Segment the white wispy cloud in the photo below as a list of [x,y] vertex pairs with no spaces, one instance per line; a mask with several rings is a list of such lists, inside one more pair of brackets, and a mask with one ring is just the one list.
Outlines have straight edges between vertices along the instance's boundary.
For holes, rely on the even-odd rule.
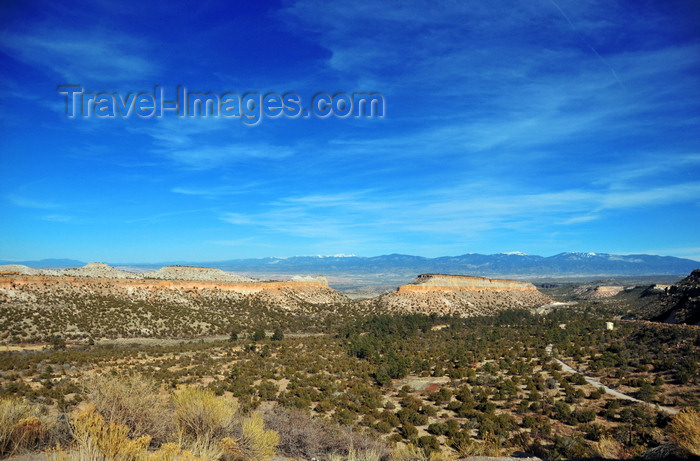
[[[132,132],[146,135],[151,139],[152,145],[148,150],[151,154],[168,161],[171,166],[201,171],[212,170],[246,160],[261,159],[279,160],[293,155],[297,150],[291,145],[279,145],[256,138],[245,132],[240,122],[222,117],[207,117],[181,118],[173,116],[161,118],[146,126],[132,126],[127,129]],[[175,192],[196,195],[191,189],[181,188]]]
[[54,209],[61,208],[61,205],[55,202],[50,200],[40,199],[35,199],[17,195],[13,194],[10,194],[5,197],[10,203],[16,206],[24,208],[45,209]]
[[251,159],[262,159],[279,160],[294,154],[294,150],[288,147],[270,145],[263,142],[257,143],[246,143],[222,145],[196,146],[187,149],[171,150],[161,150],[160,154],[180,166],[193,170],[212,170],[227,165]]
[[3,35],[2,48],[12,56],[30,65],[43,69],[47,68],[59,75],[68,83],[107,82],[116,82],[120,83],[136,81],[153,76],[158,70],[157,61],[144,51],[150,49],[147,42],[114,30],[57,28],[51,24],[45,24],[46,27],[36,27],[24,32],[10,32]]
[[189,210],[181,210],[151,214],[147,216],[143,216],[138,218],[129,219],[125,221],[128,224],[132,224],[144,222],[158,222],[168,220],[172,218],[176,218],[184,215],[188,215],[197,213],[201,214],[212,210],[206,209],[191,209]]
[[482,190],[476,195],[472,187],[440,189],[403,194],[378,191],[366,191],[324,195],[319,194],[282,198],[261,207],[262,211],[250,213],[240,212],[223,213],[219,219],[238,226],[245,226],[264,231],[309,238],[330,239],[382,239],[400,232],[416,232],[429,238],[442,235],[472,235],[497,229],[518,229],[525,232],[539,232],[562,226],[573,226],[612,216],[618,211],[634,207],[651,207],[674,203],[693,202],[700,192],[700,182],[647,189],[601,191],[565,190],[532,194],[489,194],[490,190]]
[[234,195],[238,195],[247,193],[256,188],[261,186],[264,183],[258,182],[235,186],[237,187],[227,185],[212,187],[195,187],[183,186],[173,187],[171,190],[172,193],[191,196],[207,198],[216,198]]
[[613,189],[624,189],[631,183],[643,181],[647,184],[660,180],[667,180],[675,175],[684,175],[700,166],[700,154],[695,153],[689,154],[671,151],[660,150],[656,152],[649,151],[637,153],[633,161],[612,165],[601,165],[591,169],[592,184],[597,187],[604,186]]
[[589,215],[574,216],[565,220],[560,223],[563,225],[569,225],[582,223],[594,221],[600,219],[600,215],[596,215],[588,214]]
[[697,203],[697,198],[700,197],[700,182],[691,182],[651,188],[622,191],[616,190],[606,194],[602,194],[599,206],[596,210],[605,210],[664,205],[674,203],[687,203],[685,202]]
[[50,222],[64,223],[73,221],[74,218],[71,216],[59,214],[50,214],[48,215],[42,216],[42,220]]
[[196,145],[201,142],[203,137],[210,138],[227,129],[230,134],[232,121],[221,117],[189,117],[183,118],[172,116],[157,119],[151,124],[129,126],[128,129],[133,132],[147,135],[156,146],[169,149],[179,149]]

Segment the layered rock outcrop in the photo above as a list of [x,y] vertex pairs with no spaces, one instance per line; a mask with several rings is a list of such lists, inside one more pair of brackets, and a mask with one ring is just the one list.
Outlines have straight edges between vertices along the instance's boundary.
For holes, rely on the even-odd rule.
[[58,271],[34,271],[19,267],[0,268],[0,343],[45,342],[52,336],[58,335],[70,341],[84,342],[90,339],[150,337],[165,338],[192,338],[230,333],[232,328],[242,331],[251,331],[254,327],[315,328],[315,323],[324,324],[345,316],[347,298],[329,287],[325,278],[304,277],[288,281],[268,281],[252,279],[214,269],[189,267],[168,267],[154,272],[138,273],[119,270],[103,264],[91,264],[81,268]]
[[399,287],[399,292],[414,291],[443,291],[447,290],[470,291],[497,290],[532,291],[538,291],[532,283],[513,280],[492,279],[483,277],[456,275],[430,274],[421,274],[410,284]]
[[506,280],[467,276],[435,274],[424,274],[419,276],[410,284],[401,286],[394,292],[382,296],[373,301],[390,311],[412,313],[436,313],[442,315],[457,315],[461,316],[492,315],[500,311],[515,308],[535,308],[552,301],[549,297],[539,292],[532,283],[513,280]]
[[103,263],[89,263],[82,267],[56,270],[52,269],[37,270],[21,265],[10,265],[0,266],[0,275],[33,275],[55,277],[65,276],[70,277],[84,277],[118,279],[142,279],[219,281],[238,282],[252,282],[257,280],[213,268],[186,266],[166,266],[152,272],[132,272],[118,269]]
[[165,302],[175,302],[195,296],[234,301],[249,298],[273,300],[276,306],[285,309],[293,309],[300,303],[318,304],[344,302],[346,298],[328,286],[327,280],[322,277],[306,277],[285,281],[262,281],[224,272],[218,269],[180,266],[168,266],[153,272],[136,273],[119,270],[102,263],[91,263],[81,268],[61,270],[35,270],[19,266],[0,266],[0,300],[7,300],[20,295],[26,299],[26,293],[44,296],[56,292],[74,292],[76,296],[87,295],[106,295],[130,299],[158,299]]

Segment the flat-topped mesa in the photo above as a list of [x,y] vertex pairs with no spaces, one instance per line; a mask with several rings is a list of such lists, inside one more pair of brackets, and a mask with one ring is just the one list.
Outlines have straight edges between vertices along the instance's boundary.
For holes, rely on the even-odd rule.
[[139,290],[152,293],[168,291],[181,292],[187,291],[201,293],[227,292],[239,296],[274,296],[276,301],[283,305],[289,304],[284,298],[291,297],[296,299],[293,304],[302,299],[312,303],[336,302],[343,301],[344,297],[329,287],[326,277],[295,277],[290,280],[258,280],[212,268],[183,266],[167,266],[155,271],[138,273],[119,270],[103,263],[92,263],[79,268],[59,270],[26,270],[22,267],[0,267],[0,291],[20,289],[45,291],[54,289],[81,289],[90,292],[117,292],[119,296],[130,297]]
[[[243,285],[248,287],[259,286],[271,287],[292,286],[329,286],[325,277],[296,276],[286,281],[272,281],[255,279],[228,272],[215,268],[188,266],[166,266],[152,272],[130,272],[115,268],[104,263],[89,263],[82,267],[56,270],[52,269],[35,270],[25,266],[17,265],[0,266],[0,285],[8,284],[8,277],[12,277],[21,283],[24,275],[24,282],[41,279],[48,282],[62,278],[68,281],[76,279],[109,280],[109,283],[119,283],[135,286],[142,286],[151,285],[155,287],[162,287],[186,285],[191,288],[200,285],[209,288],[217,286],[226,287]],[[33,275],[34,279],[26,278]]]
[[[80,268],[61,270],[29,270],[21,266],[0,267],[0,309],[11,313],[0,332],[0,342],[19,342],[29,337],[34,341],[57,333],[67,339],[82,341],[89,337],[172,337],[185,338],[221,334],[233,326],[276,324],[289,320],[290,325],[307,324],[317,321],[325,325],[325,320],[347,315],[344,305],[349,299],[329,286],[326,278],[303,276],[287,280],[256,280],[217,269],[198,267],[167,267],[151,272],[128,272],[102,264],[91,264]],[[27,318],[40,323],[24,323]]]
[[37,271],[33,274],[24,274],[22,268],[9,268],[4,273],[0,267],[0,303],[21,303],[34,302],[31,308],[52,308],[58,302],[72,302],[77,299],[88,299],[97,298],[121,306],[136,302],[156,303],[165,306],[183,306],[194,309],[204,306],[214,306],[225,309],[244,300],[282,310],[306,309],[309,305],[342,304],[348,299],[330,287],[325,277],[298,277],[291,280],[256,280],[215,269],[196,267],[168,267],[152,272],[140,273],[121,271],[105,265],[93,265],[89,267],[59,271]]
[[594,289],[596,297],[612,297],[625,290],[625,286],[599,286]]
[[552,301],[549,297],[538,291],[532,283],[513,280],[492,279],[473,276],[434,274],[424,274],[417,277],[412,283],[399,287],[396,291],[388,293],[368,302],[377,304],[388,311],[408,313],[416,313],[448,315],[456,315],[466,317],[478,315],[494,315],[500,311],[520,308],[533,309]]
[[8,265],[0,265],[0,276],[28,275],[31,275],[37,273],[37,270],[36,270],[24,265],[14,264]]
[[410,284],[401,286],[398,291],[409,292],[448,291],[462,290],[467,291],[477,291],[488,290],[486,291],[501,290],[538,291],[532,283],[513,280],[495,279],[491,279],[482,277],[459,275],[431,274],[421,274]]
[[632,287],[626,287],[622,285],[585,285],[575,289],[575,293],[583,299],[592,299],[590,300],[609,298],[613,297],[629,288],[634,288]]
[[203,267],[189,266],[166,266],[155,271],[143,273],[143,277],[149,279],[181,280],[196,281],[194,280],[216,281],[245,282],[257,282],[258,280],[225,272],[220,269]]
[[85,277],[96,278],[133,279],[140,278],[140,275],[136,273],[124,271],[113,267],[105,263],[93,262],[85,265],[85,266],[73,269],[53,270],[46,270],[40,271],[40,275],[59,276],[64,276]]

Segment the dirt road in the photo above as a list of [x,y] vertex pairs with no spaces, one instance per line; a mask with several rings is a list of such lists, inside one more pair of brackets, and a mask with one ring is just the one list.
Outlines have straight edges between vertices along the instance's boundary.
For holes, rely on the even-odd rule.
[[[560,364],[562,370],[571,373],[578,373],[583,375],[587,383],[595,387],[604,389],[609,394],[614,396],[619,399],[633,401],[647,406],[652,409],[674,415],[678,413],[678,410],[643,401],[636,398],[620,392],[606,386],[597,380],[576,370],[554,356],[555,361]],[[553,345],[551,344],[545,348],[548,355],[552,356],[552,351]]]

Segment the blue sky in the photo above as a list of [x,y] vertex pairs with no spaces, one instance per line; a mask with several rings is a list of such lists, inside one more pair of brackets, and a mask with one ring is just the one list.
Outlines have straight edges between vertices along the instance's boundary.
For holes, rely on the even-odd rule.
[[[305,0],[284,2],[121,2],[104,0],[85,2],[5,2],[0,10],[0,153],[0,259],[34,259],[58,257],[117,262],[206,261],[251,257],[344,253],[368,256],[395,253],[431,256],[518,251],[545,256],[565,251],[664,254],[700,260],[700,6],[697,1],[446,1],[342,2]],[[157,84],[173,95],[178,84],[200,92],[296,92],[307,102],[317,92],[380,92],[386,102],[384,118],[276,118],[249,127],[228,118],[66,118],[64,97],[56,91],[61,84],[79,84],[89,92],[149,92]]]

